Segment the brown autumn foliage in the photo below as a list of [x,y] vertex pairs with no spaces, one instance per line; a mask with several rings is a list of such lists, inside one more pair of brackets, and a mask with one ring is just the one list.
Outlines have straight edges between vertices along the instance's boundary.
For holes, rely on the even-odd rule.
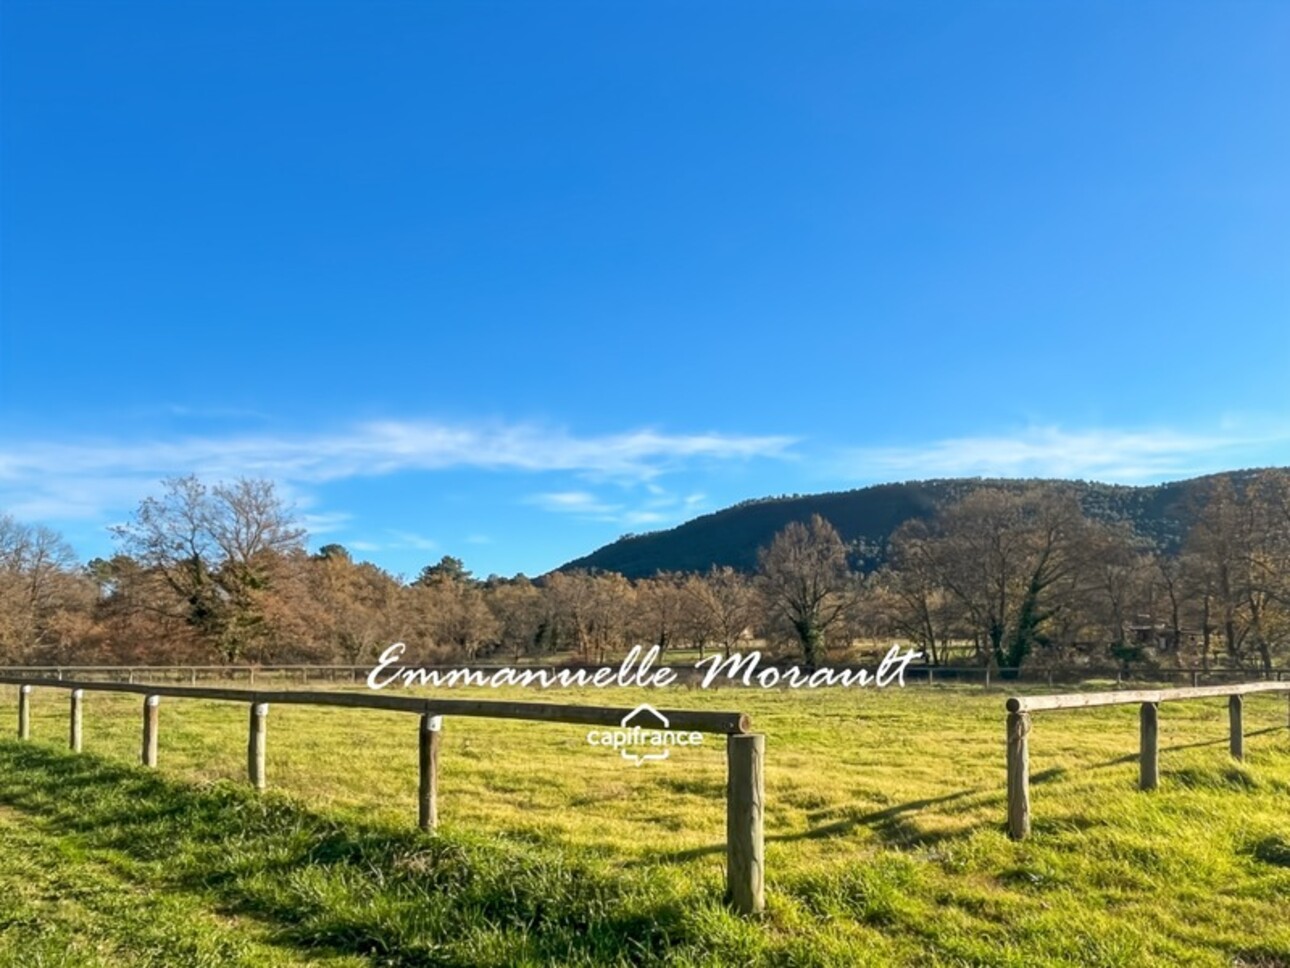
[[369,663],[392,641],[407,643],[406,660],[423,662],[606,661],[634,645],[722,652],[758,647],[809,664],[853,658],[861,639],[880,652],[891,638],[913,642],[936,664],[990,663],[1005,669],[1028,665],[1135,663],[1271,668],[1290,658],[1290,478],[1270,471],[1237,485],[1218,477],[1193,516],[1194,523],[1176,555],[1150,548],[1126,526],[1091,520],[1074,501],[1048,491],[979,489],[927,519],[909,521],[890,536],[883,567],[864,576],[853,565],[860,557],[823,518],[788,525],[761,553],[754,576],[716,567],[703,574],[664,574],[633,582],[616,573],[558,572],[538,578],[474,578],[459,559],[446,556],[409,582],[330,544],[311,554],[295,521],[268,481],[209,486],[193,477],[166,481],[162,496],[146,500],[117,532],[118,554],[82,565],[56,532],[0,515],[0,662],[7,664]]

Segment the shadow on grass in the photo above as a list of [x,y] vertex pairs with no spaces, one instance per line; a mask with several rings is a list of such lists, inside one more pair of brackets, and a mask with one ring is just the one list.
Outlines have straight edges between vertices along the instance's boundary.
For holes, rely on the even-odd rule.
[[1206,790],[1233,790],[1250,791],[1260,789],[1260,784],[1257,778],[1240,765],[1234,764],[1219,772],[1190,767],[1174,769],[1163,771],[1162,779],[1175,783],[1184,788]]
[[[844,836],[867,826],[884,845],[899,847],[919,846],[931,848],[969,835],[970,831],[929,830],[919,825],[916,814],[929,808],[954,804],[960,813],[1005,803],[1003,786],[998,791],[964,790],[938,797],[918,799],[878,810],[856,813],[797,833],[766,836],[767,843],[805,841]],[[1217,773],[1191,769],[1167,770],[1162,774],[1166,780],[1176,780],[1184,787],[1258,789],[1258,781],[1242,768],[1234,766]],[[718,843],[681,851],[653,854],[649,863],[682,863],[703,857],[725,853],[725,843]],[[1036,831],[1062,832],[1100,827],[1099,822],[1066,818],[1059,820],[1032,820]],[[1029,778],[1032,788],[1065,779],[1071,771],[1059,766],[1032,773]],[[1160,753],[1227,744],[1227,737],[1217,740],[1163,747]],[[1139,762],[1139,754],[1134,753],[1084,767],[1094,769]],[[855,809],[844,806],[812,811],[807,814],[811,820]],[[1271,727],[1246,732],[1247,737],[1285,731],[1285,727]]]
[[[1218,746],[1227,746],[1229,742],[1228,736],[1218,739],[1185,744],[1180,744],[1169,746],[1162,746],[1159,751],[1161,755],[1177,751]],[[1104,761],[1087,765],[1087,769],[1097,769],[1138,762],[1140,756],[1136,751]],[[1243,734],[1247,738],[1286,731],[1287,727],[1268,727],[1263,729],[1248,731]]]
[[1268,865],[1290,869],[1290,835],[1284,836],[1275,835],[1262,838],[1249,845],[1247,852],[1257,860]]
[[[869,828],[881,843],[890,846],[911,846],[934,847],[945,842],[967,836],[967,831],[929,831],[919,826],[914,815],[929,808],[957,804],[963,812],[1003,801],[1003,794],[976,790],[961,790],[944,796],[918,799],[876,810],[850,814],[835,821],[794,833],[765,836],[766,843],[786,843],[815,840],[843,836],[862,828]],[[653,854],[648,861],[638,862],[636,866],[658,863],[682,863],[711,855],[724,854],[726,847],[724,842],[680,851]],[[834,807],[828,813],[844,812],[854,809],[849,807]]]
[[[919,824],[917,816],[921,811],[953,804],[955,813],[965,813],[985,807],[1002,806],[1006,798],[1003,787],[995,791],[967,789],[937,797],[922,798],[876,810],[857,812],[855,806],[836,806],[808,813],[809,819],[818,820],[825,816],[841,813],[846,815],[836,820],[797,833],[766,836],[767,843],[817,840],[847,835],[861,828],[868,828],[883,845],[898,847],[918,846],[932,848],[970,835],[971,831],[930,830]],[[725,843],[720,843],[686,850],[652,855],[650,862],[679,863],[725,852]],[[1031,786],[1053,782],[1066,776],[1067,772],[1062,766],[1031,774]]]
[[586,863],[569,861],[563,854],[460,835],[366,827],[309,811],[281,794],[260,794],[224,781],[197,788],[140,768],[24,743],[0,741],[0,803],[21,811],[41,834],[73,839],[92,861],[109,864],[147,891],[186,892],[224,913],[253,917],[268,927],[275,943],[302,951],[379,955],[382,965],[645,964],[660,962],[679,946],[701,951],[707,939],[686,936],[682,900]]

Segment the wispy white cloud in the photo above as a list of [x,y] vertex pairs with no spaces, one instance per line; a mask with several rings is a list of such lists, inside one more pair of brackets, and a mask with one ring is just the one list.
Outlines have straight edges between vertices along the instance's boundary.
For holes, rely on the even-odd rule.
[[352,519],[352,515],[346,512],[334,511],[336,512],[312,512],[303,514],[299,517],[301,523],[311,535],[317,535],[342,531]]
[[437,541],[416,533],[386,528],[384,532],[387,538],[381,541],[375,541],[367,539],[348,539],[341,542],[348,550],[368,553],[409,549],[423,551],[435,551],[440,547]]
[[7,512],[24,521],[44,521],[100,518],[109,511],[120,513],[135,506],[143,496],[155,490],[158,475],[111,474],[85,475],[74,472],[61,474],[56,467],[43,474],[33,471],[8,476],[0,469],[0,504]]
[[621,512],[623,508],[622,504],[605,501],[588,491],[563,491],[532,494],[524,502],[549,511],[602,518],[611,518]]
[[120,440],[101,439],[66,442],[31,440],[0,441],[0,503],[26,520],[88,518],[132,506],[163,477],[193,473],[214,480],[244,476],[274,478],[293,494],[311,485],[344,479],[456,468],[527,472],[567,471],[591,482],[643,483],[695,462],[790,458],[793,438],[719,434],[670,434],[648,429],[601,435],[577,435],[567,430],[531,424],[457,425],[431,421],[375,421],[324,434],[239,434]]
[[644,510],[623,511],[616,519],[623,524],[631,526],[657,525],[672,520],[672,516],[660,511]]
[[387,533],[394,539],[393,547],[432,551],[439,549],[439,543],[433,539],[413,532],[391,529],[387,529]]
[[556,513],[567,514],[587,520],[611,523],[629,527],[654,526],[681,522],[702,510],[706,497],[700,493],[679,496],[652,482],[647,482],[641,489],[645,495],[638,501],[635,488],[620,488],[617,498],[607,498],[586,490],[536,493],[527,497],[525,503]]
[[1098,429],[1072,431],[1054,427],[1031,427],[1014,434],[990,434],[941,439],[922,446],[854,448],[842,452],[834,468],[852,478],[884,481],[956,476],[1081,478],[1120,483],[1152,482],[1212,472],[1263,460],[1268,448],[1290,441],[1290,431],[1192,433],[1168,429],[1146,430]]

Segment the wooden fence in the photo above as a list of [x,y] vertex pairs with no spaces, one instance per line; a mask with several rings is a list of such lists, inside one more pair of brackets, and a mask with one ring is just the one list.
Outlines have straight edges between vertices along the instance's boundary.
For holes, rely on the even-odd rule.
[[[1181,682],[1197,688],[1204,682],[1220,683],[1255,679],[1290,683],[1290,669],[1204,668],[1137,668],[1080,666],[1047,668],[1038,666],[1003,671],[987,666],[946,666],[910,665],[905,672],[906,684],[979,684],[986,688],[1022,685],[1073,685],[1091,681],[1113,681],[1118,688],[1137,683]],[[348,665],[280,664],[276,665],[72,665],[0,666],[0,673],[29,678],[88,678],[129,682],[186,682],[195,686],[199,681],[245,681],[250,685],[277,680],[307,684],[311,682],[361,682],[371,670],[371,665]],[[598,664],[547,661],[526,661],[515,665],[453,663],[425,668],[446,671],[468,668],[486,674],[505,668],[560,670],[601,669]],[[682,665],[675,667],[680,685],[692,685],[703,676],[703,671]],[[842,671],[855,671],[875,665],[831,664],[830,668]],[[722,679],[722,687],[739,687],[740,681]]]
[[[30,739],[30,708],[33,689],[61,689],[70,693],[69,747],[78,753],[82,746],[84,693],[94,691],[143,695],[141,762],[150,768],[157,765],[161,697],[241,702],[248,706],[247,778],[256,789],[264,789],[267,716],[270,704],[288,704],[382,710],[417,714],[420,718],[418,735],[419,767],[418,818],[421,829],[432,830],[438,822],[438,765],[443,716],[477,717],[612,727],[620,727],[632,709],[486,700],[422,698],[361,692],[276,691],[29,677],[2,675],[0,683],[18,686],[18,738]],[[755,914],[764,909],[764,735],[751,733],[750,717],[737,711],[661,710],[670,730],[726,735],[727,757],[727,893],[731,905],[738,913]]]
[[1006,701],[1007,787],[1007,824],[1009,837],[1020,841],[1029,835],[1031,817],[1029,787],[1029,737],[1031,730],[1031,714],[1039,711],[1075,709],[1112,705],[1140,704],[1139,785],[1140,790],[1154,790],[1159,784],[1159,706],[1161,702],[1227,697],[1229,712],[1229,748],[1233,759],[1242,760],[1244,756],[1243,696],[1253,693],[1276,692],[1290,693],[1290,682],[1258,682],[1223,686],[1012,697]]
[[305,684],[311,682],[360,682],[371,671],[372,665],[197,665],[68,665],[0,666],[0,673],[6,676],[20,677],[27,681],[51,678],[56,680],[90,678],[116,682],[187,682],[195,686],[199,681],[245,681],[252,686],[258,681],[280,680]]

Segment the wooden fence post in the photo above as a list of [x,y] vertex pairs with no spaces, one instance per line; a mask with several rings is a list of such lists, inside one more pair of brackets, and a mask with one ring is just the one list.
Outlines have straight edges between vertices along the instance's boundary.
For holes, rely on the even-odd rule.
[[73,689],[70,694],[69,748],[74,752],[82,752],[82,712],[84,691],[80,689]]
[[1008,836],[1014,840],[1023,840],[1030,834],[1029,772],[1028,753],[1028,736],[1030,729],[1030,716],[1028,712],[1018,712],[1007,715],[1007,782]]
[[18,739],[27,741],[30,737],[30,699],[32,687],[28,685],[20,685],[19,690],[18,721]]
[[734,910],[740,914],[757,914],[764,910],[764,769],[765,737],[761,734],[730,734],[727,739],[728,781],[727,796],[727,897]]
[[1140,777],[1139,786],[1141,790],[1157,790],[1159,779],[1158,704],[1147,702],[1140,705]]
[[256,790],[263,790],[266,786],[266,740],[268,703],[252,703],[250,709],[247,764],[249,781]]
[[150,767],[157,767],[158,745],[159,707],[160,695],[148,695],[145,699],[143,711],[143,724],[141,758],[143,765]]
[[1230,753],[1234,759],[1243,760],[1243,697],[1239,694],[1229,696]]
[[438,789],[438,763],[442,729],[442,717],[424,714],[420,717],[419,730],[419,754],[418,823],[421,830],[434,830],[438,823],[437,793]]

